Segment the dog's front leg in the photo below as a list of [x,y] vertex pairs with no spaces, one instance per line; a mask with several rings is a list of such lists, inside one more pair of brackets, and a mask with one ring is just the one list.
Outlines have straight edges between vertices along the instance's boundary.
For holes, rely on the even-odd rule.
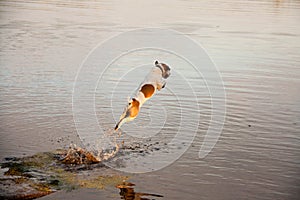
[[157,90],[160,90],[165,87],[166,83],[167,82],[163,80],[158,83],[157,84]]
[[163,81],[162,89],[163,88],[164,88],[166,84],[166,81]]

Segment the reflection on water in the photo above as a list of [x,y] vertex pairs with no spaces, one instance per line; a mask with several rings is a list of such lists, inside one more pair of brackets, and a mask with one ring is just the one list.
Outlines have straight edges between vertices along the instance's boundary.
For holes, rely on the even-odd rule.
[[[153,197],[163,197],[162,195],[146,193],[136,192],[135,193],[134,188],[135,184],[128,182],[122,182],[124,183],[116,186],[116,187],[120,189],[120,193],[121,199],[128,200],[148,200],[153,199],[151,200],[157,199]],[[146,195],[147,197],[147,198],[145,197]]]
[[[200,122],[197,136],[192,145],[182,157],[170,166],[157,172],[136,175],[132,179],[142,192],[148,190],[163,194],[166,199],[199,199],[198,193],[205,199],[299,199],[300,183],[300,58],[299,52],[300,46],[300,2],[296,0],[288,0],[274,1],[270,0],[254,1],[231,0],[193,1],[189,0],[143,1],[121,1],[115,0],[93,1],[38,1],[17,1],[0,1],[0,135],[0,157],[29,155],[39,152],[49,151],[74,143],[81,146],[75,130],[72,112],[72,93],[73,85],[78,68],[91,49],[100,42],[118,33],[142,27],[157,27],[175,29],[190,37],[204,47],[218,67],[223,78],[227,96],[227,113],[223,131],[217,144],[209,156],[202,160],[198,160],[198,153],[211,118],[211,107],[210,96],[201,77],[194,77],[193,73],[182,68],[182,73],[193,87],[195,93],[200,101]],[[168,93],[160,93],[144,105],[142,114],[134,122],[142,126],[149,124],[151,120],[148,116],[152,103],[164,102],[170,121],[162,131],[163,135],[155,135],[157,141],[148,141],[148,145],[157,146],[143,150],[143,141],[135,156],[146,156],[153,151],[164,151],[164,142],[174,135],[174,129],[179,126],[180,117],[178,106]],[[102,106],[111,98],[96,89],[96,109],[99,123],[107,129],[112,129],[115,124],[111,111],[111,106]],[[194,110],[193,103],[190,99],[190,92],[173,77],[168,84],[177,88],[181,96],[187,103],[181,107],[182,114],[187,115]],[[138,54],[117,66],[120,70],[108,72],[106,79],[114,83],[120,77],[114,77],[126,67],[130,68],[144,62]],[[176,68],[182,67],[176,60],[166,58],[158,53],[157,58],[150,58],[148,63],[152,63],[154,59],[163,60]],[[125,95],[130,94],[137,86],[131,82],[124,83],[120,86]],[[116,105],[123,107],[127,96],[117,98]],[[92,193],[82,191],[82,197]],[[155,117],[159,114],[159,110],[154,110]],[[67,194],[61,194],[61,200]]]

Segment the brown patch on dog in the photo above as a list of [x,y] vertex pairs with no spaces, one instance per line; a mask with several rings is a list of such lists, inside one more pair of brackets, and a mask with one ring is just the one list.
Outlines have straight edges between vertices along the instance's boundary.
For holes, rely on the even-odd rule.
[[143,85],[140,91],[144,94],[145,98],[150,98],[153,94],[155,90],[154,86],[150,84],[147,84]]
[[130,113],[130,117],[136,117],[138,115],[139,111],[139,106],[140,104],[138,100],[137,102],[137,100],[133,98],[131,104]]

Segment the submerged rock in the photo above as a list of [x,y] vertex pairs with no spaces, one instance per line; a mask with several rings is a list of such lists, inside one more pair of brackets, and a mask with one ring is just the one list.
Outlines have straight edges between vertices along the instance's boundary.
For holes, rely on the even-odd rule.
[[[161,195],[150,193],[135,192],[134,188],[135,184],[128,182],[124,181],[123,183],[116,186],[120,191],[119,193],[121,197],[121,199],[128,200],[150,200],[150,199],[145,197],[145,196],[149,197],[164,197]],[[150,198],[152,199],[154,198]]]
[[44,196],[54,192],[54,190],[52,190],[46,185],[42,184],[42,183],[38,184],[33,181],[29,179],[20,177],[21,178],[6,178],[8,179],[1,178],[1,182],[0,187],[1,185],[0,194],[0,199],[4,199],[2,200],[9,199],[32,199]]
[[116,154],[116,151],[103,153],[96,156],[95,154],[79,147],[73,147],[67,150],[58,150],[51,152],[39,153],[30,157],[6,159],[0,164],[1,168],[0,181],[0,199],[32,199],[47,195],[58,190],[71,190],[82,187],[87,188],[93,188],[102,189],[108,185],[116,185],[127,179],[127,177],[116,174],[112,175],[103,174],[90,176],[85,176],[84,170],[87,170],[97,168],[105,168],[101,162],[108,159],[112,156]]

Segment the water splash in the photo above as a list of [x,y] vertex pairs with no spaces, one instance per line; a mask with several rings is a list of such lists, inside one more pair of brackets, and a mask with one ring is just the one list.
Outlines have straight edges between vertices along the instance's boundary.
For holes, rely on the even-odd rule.
[[120,149],[121,143],[116,139],[121,137],[121,131],[114,131],[112,128],[111,130],[107,130],[105,133],[105,137],[109,139],[110,141],[110,147],[107,147],[107,145],[100,145],[104,142],[99,141],[98,148],[93,150],[93,151],[83,148],[79,147],[75,144],[71,144],[65,155],[61,158],[62,162],[66,164],[76,165],[87,164],[97,163],[109,160],[116,156]]

